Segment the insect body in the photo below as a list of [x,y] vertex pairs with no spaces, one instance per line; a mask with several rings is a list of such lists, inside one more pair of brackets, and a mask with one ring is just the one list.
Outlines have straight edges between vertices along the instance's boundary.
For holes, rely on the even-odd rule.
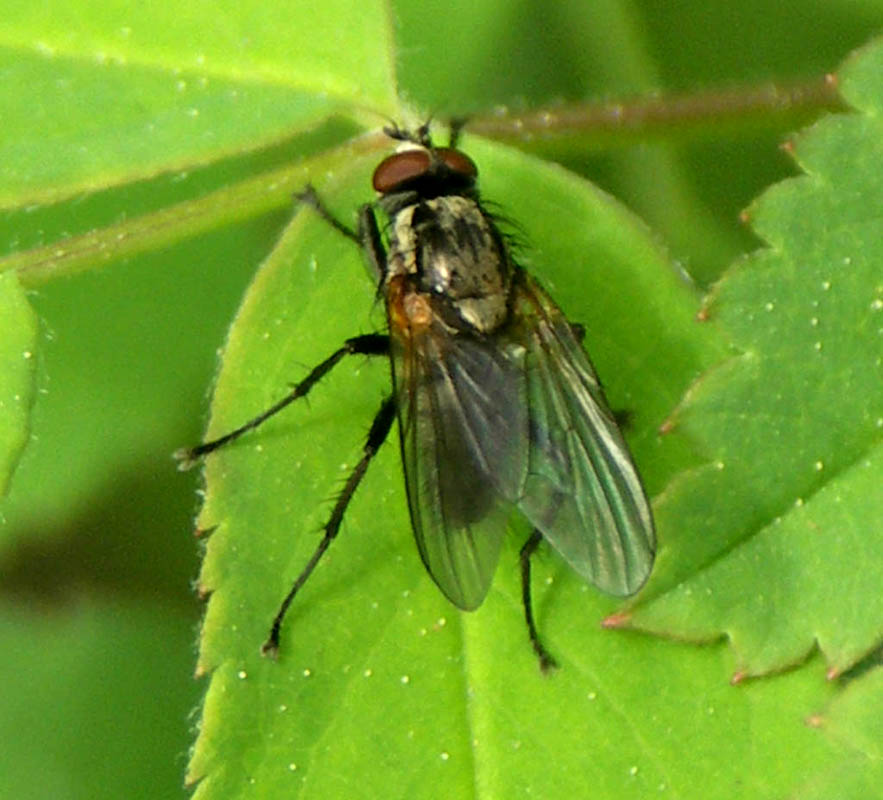
[[440,590],[460,609],[477,609],[488,591],[508,524],[519,514],[535,529],[521,550],[522,594],[530,639],[544,670],[555,663],[537,635],[531,607],[530,556],[545,538],[579,574],[605,592],[625,596],[640,589],[652,566],[655,544],[652,518],[637,472],[574,329],[539,284],[514,262],[506,239],[479,200],[476,165],[458,149],[433,147],[425,125],[415,135],[396,129],[386,131],[404,147],[380,163],[372,177],[379,207],[390,220],[386,238],[380,231],[373,204],[361,207],[357,233],[331,217],[309,187],[301,196],[331,224],[364,248],[387,306],[388,333],[351,338],[274,407],[230,434],[180,454],[187,463],[241,435],[307,392],[346,354],[390,355],[394,391],[376,415],[360,461],[349,478],[325,528],[325,535],[280,608],[263,652],[277,652],[281,624],[287,608],[338,531],[345,510],[371,460],[397,418],[410,517],[421,558]]

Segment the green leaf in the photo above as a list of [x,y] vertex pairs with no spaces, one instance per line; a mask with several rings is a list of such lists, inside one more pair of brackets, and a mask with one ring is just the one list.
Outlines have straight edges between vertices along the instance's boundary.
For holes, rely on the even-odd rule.
[[650,597],[668,590],[636,613],[632,623],[645,630],[698,640],[727,635],[736,650],[739,674],[760,674],[800,662],[815,645],[822,650],[832,674],[839,674],[876,646],[883,634],[883,603],[877,566],[883,561],[883,391],[883,216],[883,114],[883,47],[880,43],[857,56],[841,73],[844,96],[856,105],[857,113],[826,117],[792,141],[794,156],[807,174],[772,187],[751,209],[752,224],[770,245],[731,270],[716,288],[707,311],[731,337],[738,352],[730,362],[704,376],[691,391],[676,420],[710,456],[711,464],[673,487],[659,507],[659,526],[671,531],[679,519],[681,533],[667,543]]
[[29,416],[34,394],[34,357],[37,329],[37,321],[15,274],[0,275],[0,496],[5,494],[15,466],[29,436]]
[[181,766],[171,755],[186,752],[187,733],[182,716],[185,709],[196,701],[196,684],[181,681],[178,676],[188,672],[190,621],[184,609],[159,615],[139,603],[84,601],[49,614],[34,604],[29,607],[4,600],[0,605],[0,647],[5,655],[0,673],[7,686],[14,682],[18,690],[0,693],[0,735],[5,743],[0,754],[0,786],[3,796],[31,800],[66,798],[81,800],[98,797],[124,797],[141,800],[178,796]]
[[833,769],[812,770],[813,776],[795,797],[801,800],[823,800],[834,797],[840,800],[863,800],[879,796],[883,778],[883,716],[879,713],[883,705],[883,668],[879,666],[849,684],[844,692],[833,699],[827,711],[811,718],[811,724],[819,729],[822,734],[828,736],[843,755]]
[[[200,435],[217,349],[243,290],[266,247],[272,221],[244,225],[72,280],[55,281],[27,294],[40,322],[36,393],[29,441],[0,509],[0,648],[4,654],[0,680],[6,688],[0,701],[0,796],[29,800],[62,797],[77,800],[187,797],[182,782],[196,719],[192,714],[205,688],[192,679],[200,606],[190,587],[198,566],[192,532],[197,477],[178,474],[170,455],[174,448]],[[205,308],[197,304],[207,295],[211,301]]]
[[255,0],[224,7],[215,3],[120,5],[84,5],[76,0],[59,0],[49,6],[19,3],[5,9],[0,44],[0,108],[4,122],[0,134],[0,206],[52,200],[173,170],[190,169],[227,155],[267,146],[315,125],[339,107],[360,104],[382,114],[393,110],[390,29],[384,4],[374,0],[354,4],[349,0],[316,0],[269,4]]

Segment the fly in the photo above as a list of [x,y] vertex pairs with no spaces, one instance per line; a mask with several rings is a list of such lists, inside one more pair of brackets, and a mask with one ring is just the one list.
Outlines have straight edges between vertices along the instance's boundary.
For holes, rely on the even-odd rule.
[[[483,207],[477,187],[478,167],[456,145],[456,129],[449,147],[434,147],[426,124],[414,132],[391,127],[384,132],[400,144],[398,151],[384,159],[372,174],[377,200],[360,207],[356,231],[332,217],[310,186],[298,196],[334,228],[359,245],[367,256],[387,310],[387,332],[351,337],[272,407],[227,435],[176,454],[184,468],[255,427],[307,393],[346,355],[388,356],[392,369],[392,390],[376,414],[362,452],[327,521],[321,541],[279,607],[261,652],[272,657],[278,653],[282,623],[288,608],[339,531],[346,510],[371,461],[397,420],[411,525],[424,566],[445,596],[463,611],[479,608],[491,584],[505,531],[513,517],[524,517],[534,529],[520,551],[523,608],[530,641],[544,671],[557,666],[537,632],[532,612],[530,558],[544,538],[585,580],[607,593],[624,597],[638,591],[650,573],[656,548],[653,521],[641,481],[578,334],[549,295],[515,260],[493,216]],[[387,217],[388,227],[378,225],[376,209]]]

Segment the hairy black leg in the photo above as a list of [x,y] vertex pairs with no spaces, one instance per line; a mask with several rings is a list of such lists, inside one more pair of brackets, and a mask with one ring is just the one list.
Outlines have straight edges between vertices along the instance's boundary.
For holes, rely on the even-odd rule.
[[612,409],[611,411],[618,427],[619,427],[621,431],[627,431],[632,427],[634,419],[634,412],[630,409]]
[[295,199],[299,202],[310,206],[318,213],[321,218],[342,234],[358,244],[362,244],[359,234],[351,228],[337,219],[324,205],[315,189],[312,185],[308,184],[304,189],[294,195]]
[[371,461],[389,433],[395,416],[395,400],[389,396],[384,401],[375,417],[364,445],[362,457],[349,476],[327,522],[324,527],[324,535],[312,556],[293,584],[290,590],[282,602],[272,624],[269,635],[261,650],[264,655],[275,658],[278,652],[281,626],[288,609],[298,592],[305,583],[338,532],[347,508]]
[[378,283],[378,295],[383,291],[383,280],[386,275],[387,269],[386,251],[384,247],[380,230],[378,225],[372,204],[366,204],[360,207],[358,218],[359,223],[357,235],[361,246],[368,259],[374,275]]
[[297,201],[311,206],[319,216],[336,230],[359,245],[367,255],[375,276],[379,281],[386,273],[386,254],[381,235],[374,212],[372,204],[368,203],[360,207],[358,215],[358,229],[354,230],[337,219],[324,205],[318,194],[311,185],[307,185],[303,190],[294,196]]
[[581,323],[576,323],[570,322],[569,324],[573,335],[577,340],[579,342],[582,344],[584,343],[586,332],[585,326]]
[[544,646],[541,641],[536,628],[533,616],[531,597],[531,584],[530,580],[531,574],[530,559],[542,540],[542,534],[538,529],[534,529],[531,535],[520,550],[520,559],[522,586],[522,598],[530,642],[540,662],[541,671],[545,673],[553,669],[557,668],[558,664]]
[[283,398],[265,411],[234,430],[218,438],[191,448],[177,451],[174,456],[179,462],[179,469],[185,470],[191,468],[198,458],[223,446],[258,426],[296,400],[305,396],[344,356],[356,354],[367,355],[387,355],[389,351],[389,341],[387,335],[377,334],[367,334],[347,339],[341,347],[317,366]]

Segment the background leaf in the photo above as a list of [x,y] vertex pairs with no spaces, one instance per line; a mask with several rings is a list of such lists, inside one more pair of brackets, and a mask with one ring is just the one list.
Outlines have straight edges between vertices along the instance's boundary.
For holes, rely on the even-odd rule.
[[[136,799],[172,795],[180,780],[188,742],[188,731],[180,711],[193,701],[193,689],[179,678],[188,672],[190,657],[186,650],[168,646],[179,637],[177,613],[161,616],[147,603],[126,603],[111,607],[82,598],[76,606],[38,619],[31,609],[5,602],[0,620],[0,641],[5,657],[4,670],[18,678],[15,692],[4,692],[0,701],[0,731],[6,744],[0,757],[3,790],[13,797],[78,797],[122,795]],[[56,763],[47,768],[47,747]],[[171,754],[169,743],[177,743]]]
[[36,320],[16,276],[12,274],[0,275],[0,497],[4,494],[16,464],[29,434],[28,419],[34,392],[34,359],[36,332]]
[[244,150],[266,147],[324,119],[340,105],[363,104],[381,113],[392,109],[389,31],[385,6],[379,2],[362,3],[356,16],[347,0],[323,2],[321,9],[304,7],[296,24],[290,24],[285,6],[251,1],[238,5],[237,14],[225,13],[210,2],[191,4],[153,3],[140,7],[129,4],[92,6],[66,0],[45,7],[19,2],[6,9],[0,39],[0,66],[5,76],[0,93],[4,124],[0,137],[0,205],[12,205],[25,195],[30,202],[44,201],[175,170],[190,168]]
[[689,514],[693,522],[667,556],[651,595],[667,584],[675,588],[635,614],[638,627],[679,637],[706,638],[726,634],[737,650],[740,673],[758,674],[799,662],[818,643],[834,675],[847,669],[878,643],[883,632],[883,607],[877,566],[883,561],[883,535],[879,523],[883,508],[883,324],[883,221],[877,211],[883,204],[883,177],[876,165],[882,160],[883,49],[878,45],[859,55],[843,72],[843,92],[862,113],[828,117],[794,140],[794,154],[807,174],[771,188],[751,209],[754,226],[770,244],[722,279],[712,298],[708,311],[731,334],[739,355],[696,385],[677,418],[694,438],[702,442],[713,463],[673,489],[660,508],[661,525]]
[[880,667],[878,658],[876,667],[848,686],[844,692],[833,700],[827,710],[809,721],[834,742],[844,755],[831,769],[812,770],[812,776],[795,796],[804,800],[814,800],[834,796],[848,800],[859,800],[878,796],[883,774],[880,743],[883,739],[880,710],[883,705],[883,671]]

